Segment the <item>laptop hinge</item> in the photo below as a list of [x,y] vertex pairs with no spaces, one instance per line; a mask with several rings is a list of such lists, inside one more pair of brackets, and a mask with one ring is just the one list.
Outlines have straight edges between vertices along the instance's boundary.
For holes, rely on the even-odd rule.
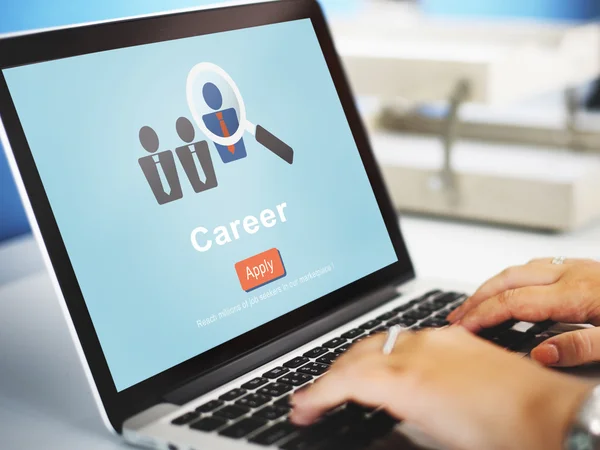
[[284,336],[240,357],[175,389],[164,396],[164,400],[169,403],[180,405],[184,404],[277,358],[303,345],[365,313],[399,296],[397,283],[378,290],[333,312],[322,318],[291,332]]

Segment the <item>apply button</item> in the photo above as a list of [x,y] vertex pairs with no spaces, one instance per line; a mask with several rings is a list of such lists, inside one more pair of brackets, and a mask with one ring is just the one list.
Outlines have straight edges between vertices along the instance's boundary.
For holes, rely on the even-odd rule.
[[285,276],[286,272],[280,253],[277,248],[273,248],[264,252],[251,257],[235,264],[235,269],[239,278],[242,289],[247,292],[262,286]]

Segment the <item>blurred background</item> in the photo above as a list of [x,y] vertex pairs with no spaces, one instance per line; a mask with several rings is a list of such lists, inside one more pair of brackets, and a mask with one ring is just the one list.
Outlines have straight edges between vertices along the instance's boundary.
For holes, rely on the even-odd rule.
[[[322,0],[338,46],[398,211],[544,230],[565,231],[592,224],[600,215],[600,162],[595,151],[600,147],[600,122],[593,111],[600,102],[596,81],[600,72],[600,0],[411,0]],[[6,33],[208,5],[215,0],[135,0],[121,1],[23,0],[3,4],[0,16],[0,33]],[[29,227],[4,156],[0,151],[0,242],[28,233]]]

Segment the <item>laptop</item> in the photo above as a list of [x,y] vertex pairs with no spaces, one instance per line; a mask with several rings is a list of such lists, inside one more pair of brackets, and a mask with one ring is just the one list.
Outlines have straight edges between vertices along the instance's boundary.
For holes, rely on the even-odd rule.
[[[395,325],[414,330],[447,326],[446,315],[464,301],[468,287],[417,279],[392,206],[320,8],[314,0],[285,0],[172,13],[12,36],[0,40],[0,109],[2,142],[105,425],[131,444],[154,449],[365,448],[388,439],[410,445],[398,435],[398,422],[381,410],[354,404],[342,405],[312,427],[300,429],[288,421],[289,395],[319,378],[355,342]],[[487,337],[514,350],[544,327],[514,328],[508,323]]]

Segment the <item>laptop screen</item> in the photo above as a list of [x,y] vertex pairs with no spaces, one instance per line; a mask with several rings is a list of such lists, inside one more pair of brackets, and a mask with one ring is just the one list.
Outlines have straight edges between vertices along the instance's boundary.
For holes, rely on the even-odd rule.
[[396,262],[397,257],[310,19],[306,19],[94,53],[2,70],[116,386],[121,391]]

